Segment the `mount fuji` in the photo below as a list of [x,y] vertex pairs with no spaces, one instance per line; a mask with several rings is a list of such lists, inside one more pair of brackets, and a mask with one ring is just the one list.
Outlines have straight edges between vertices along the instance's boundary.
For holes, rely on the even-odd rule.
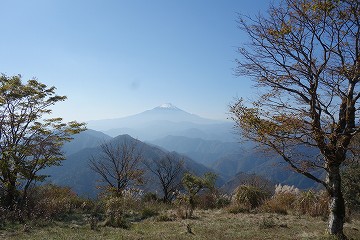
[[214,120],[203,118],[197,115],[189,113],[169,103],[166,103],[159,106],[135,115],[122,118],[99,120],[90,121],[87,123],[88,128],[103,132],[114,137],[123,134],[128,134],[143,141],[149,141],[171,135],[206,139],[211,140],[234,141],[234,134],[231,133],[232,126],[232,122]]

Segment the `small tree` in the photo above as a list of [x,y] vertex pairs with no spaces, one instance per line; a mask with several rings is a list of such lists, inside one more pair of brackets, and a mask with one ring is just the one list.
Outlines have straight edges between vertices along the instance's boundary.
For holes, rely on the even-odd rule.
[[179,159],[177,155],[173,153],[169,153],[164,157],[160,159],[155,160],[152,162],[145,161],[144,163],[147,167],[157,178],[160,184],[163,194],[163,203],[170,203],[173,197],[172,193],[176,191],[181,185],[181,179],[183,172],[183,159]]
[[191,218],[192,213],[196,206],[195,196],[196,198],[196,196],[201,190],[206,188],[212,191],[215,189],[215,182],[217,178],[217,174],[210,172],[206,173],[205,173],[203,177],[200,177],[190,173],[185,173],[182,180],[183,185],[188,194],[188,201],[190,205],[190,213],[188,214]]
[[138,146],[138,140],[129,140],[125,138],[125,140],[121,142],[117,141],[117,142],[112,141],[104,143],[100,146],[100,151],[99,155],[90,157],[90,167],[93,171],[101,176],[101,182],[105,183],[105,187],[107,192],[114,194],[117,196],[121,196],[123,191],[131,184],[141,184],[144,171],[140,168],[140,164],[142,161],[142,153]]
[[[328,232],[340,238],[346,238],[343,232],[345,209],[341,180],[340,169],[345,160],[351,139],[360,131],[359,119],[360,77],[360,1],[346,0],[283,0],[276,6],[271,6],[267,16],[260,16],[255,19],[240,17],[240,25],[250,38],[250,44],[245,48],[238,49],[243,59],[238,60],[237,74],[253,77],[259,88],[264,90],[259,99],[254,102],[252,106],[240,100],[231,106],[233,117],[243,136],[267,147],[278,154],[295,170],[325,187],[330,197]],[[311,173],[315,169],[321,169],[326,172],[326,179],[322,179]],[[320,153],[317,157],[309,152]]]
[[3,205],[10,209],[15,207],[20,208],[26,199],[28,190],[32,183],[38,181],[43,181],[47,176],[39,174],[40,170],[53,165],[59,165],[64,158],[61,149],[64,142],[71,140],[71,135],[79,132],[85,130],[84,124],[75,122],[63,123],[61,118],[55,118],[45,119],[44,116],[51,113],[51,106],[60,101],[64,101],[67,97],[55,95],[55,87],[48,87],[34,79],[30,80],[25,84],[22,83],[20,75],[11,77],[2,74],[0,78],[0,185],[4,190],[3,199]]

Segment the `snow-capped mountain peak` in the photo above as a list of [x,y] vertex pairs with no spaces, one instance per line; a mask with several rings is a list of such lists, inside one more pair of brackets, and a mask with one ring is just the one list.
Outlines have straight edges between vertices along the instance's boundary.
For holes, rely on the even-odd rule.
[[180,108],[178,108],[174,105],[170,103],[163,103],[165,104],[160,104],[162,105],[158,106],[158,108],[167,109],[175,109],[173,110],[178,109]]

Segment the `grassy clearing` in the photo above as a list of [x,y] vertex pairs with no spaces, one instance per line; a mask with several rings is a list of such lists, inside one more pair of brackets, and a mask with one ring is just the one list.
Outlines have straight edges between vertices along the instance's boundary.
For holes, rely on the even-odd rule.
[[[132,223],[131,228],[127,229],[104,227],[99,227],[98,230],[91,230],[89,223],[78,218],[74,220],[63,222],[42,223],[38,222],[30,223],[26,225],[8,225],[0,230],[0,239],[84,239],[88,240],[97,239],[157,239],[224,239],[228,240],[235,239],[333,239],[325,234],[326,222],[318,218],[314,218],[306,216],[283,215],[273,214],[234,214],[228,213],[223,210],[213,210],[205,211],[195,211],[195,218],[183,220],[178,219],[173,221],[159,221],[157,217],[150,218],[139,222]],[[352,222],[345,225],[345,233],[352,239],[360,239],[360,220],[353,220]]]

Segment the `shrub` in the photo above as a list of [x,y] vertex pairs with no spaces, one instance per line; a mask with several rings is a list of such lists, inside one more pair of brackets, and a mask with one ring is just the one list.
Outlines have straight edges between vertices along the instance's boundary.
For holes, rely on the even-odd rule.
[[115,227],[126,228],[130,228],[130,221],[139,221],[143,219],[159,215],[159,212],[167,206],[158,201],[154,198],[155,194],[143,194],[142,190],[133,189],[129,189],[125,191],[122,191],[120,195],[114,196],[107,196],[101,199],[101,202],[103,202],[103,208],[105,213],[106,219],[103,225]]
[[325,191],[321,191],[317,192],[313,190],[304,191],[302,192],[298,189],[293,186],[282,185],[277,185],[276,187],[274,196],[266,201],[261,207],[262,211],[274,213],[285,214],[292,212],[303,215],[307,214],[314,217],[319,216],[326,217],[328,214],[328,201],[329,199],[327,194]]
[[296,200],[296,195],[295,195],[288,193],[281,193],[275,195],[271,198],[265,201],[261,208],[262,211],[273,213],[283,214],[287,214],[293,210],[293,205]]
[[156,193],[148,192],[144,194],[142,199],[144,203],[145,202],[155,202],[159,201],[158,197],[157,197]]
[[214,209],[216,206],[216,194],[211,192],[212,191],[207,191],[199,195],[196,199],[196,206],[197,206],[201,209]]
[[324,216],[324,217],[328,215],[328,208],[329,198],[326,192],[324,191],[316,192],[313,190],[309,190],[301,193],[298,197],[295,202],[295,210],[300,214],[307,214],[314,217],[319,216]]
[[141,216],[143,219],[148,218],[159,215],[159,211],[156,207],[152,206],[144,206],[144,207],[141,211]]
[[232,204],[230,205],[226,208],[227,212],[235,214],[242,213],[248,213],[250,211],[249,207],[241,204]]
[[360,186],[359,181],[360,183],[360,165],[359,161],[354,163],[350,164],[343,169],[341,175],[342,173],[342,188],[345,201],[348,208],[349,209],[357,211],[360,211]]
[[130,223],[126,219],[125,214],[126,216],[127,205],[125,204],[126,202],[123,197],[109,197],[105,202],[105,209],[106,219],[104,223],[105,226],[117,227],[126,229],[130,227]]
[[95,213],[93,212],[99,213],[101,210],[101,205],[99,205],[99,201],[95,201],[90,199],[83,199],[81,202],[81,203],[78,208],[83,212],[86,213]]
[[196,204],[199,208],[204,209],[224,208],[225,207],[231,204],[231,196],[229,196],[225,194],[219,194],[219,192],[215,191],[204,191],[203,193],[199,194],[197,198],[196,199]]
[[216,204],[216,208],[223,208],[229,206],[231,203],[231,196],[224,194],[220,194],[222,195],[218,195],[216,199],[215,206]]
[[104,201],[105,212],[106,210],[106,204],[113,199],[116,199],[117,203],[122,207],[126,213],[135,212],[137,212],[141,210],[143,206],[143,202],[142,200],[144,195],[142,190],[133,188],[129,189],[127,189],[122,191],[120,195],[117,194],[113,195],[107,195],[102,198],[103,203]]
[[297,198],[300,193],[299,189],[298,189],[293,186],[283,185],[283,186],[279,184],[280,185],[276,185],[275,192],[275,194],[262,205],[264,206],[261,207],[263,211],[267,212],[283,214],[287,214],[292,211],[294,210],[294,204],[297,199]]
[[193,214],[194,209],[191,203],[190,202],[190,198],[188,195],[182,194],[178,194],[177,198],[175,199],[176,213],[177,217],[183,219],[191,218]]
[[66,214],[70,213],[74,210],[81,207],[85,200],[80,198],[68,187],[64,187],[58,186],[51,184],[46,184],[48,185],[38,186],[32,189],[29,193],[26,203],[25,210],[27,213],[28,217],[42,218],[49,219],[60,218]]
[[141,219],[143,219],[156,216],[170,207],[170,205],[162,202],[163,201],[152,201],[150,202],[146,202],[142,204],[142,207],[140,211],[140,215]]
[[247,208],[250,210],[255,208],[261,205],[266,199],[270,197],[270,193],[263,190],[257,187],[246,185],[240,185],[235,191],[233,197],[233,204]]

